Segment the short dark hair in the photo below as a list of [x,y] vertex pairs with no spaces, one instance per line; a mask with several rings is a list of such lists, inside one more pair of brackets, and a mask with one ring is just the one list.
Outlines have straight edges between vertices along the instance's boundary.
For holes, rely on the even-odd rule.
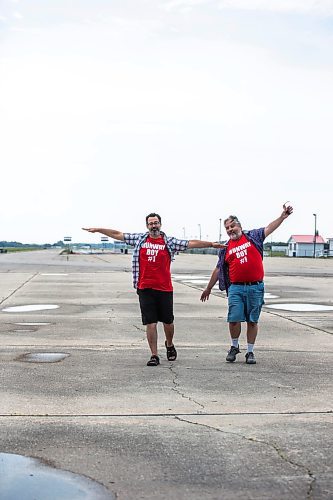
[[146,226],[148,223],[148,218],[153,217],[157,217],[160,223],[161,223],[161,218],[159,214],[155,213],[151,213],[147,215],[146,218]]
[[233,215],[231,215],[227,217],[224,221],[224,226],[225,224],[229,219],[231,222],[235,222],[237,224],[241,225],[241,224],[237,216]]

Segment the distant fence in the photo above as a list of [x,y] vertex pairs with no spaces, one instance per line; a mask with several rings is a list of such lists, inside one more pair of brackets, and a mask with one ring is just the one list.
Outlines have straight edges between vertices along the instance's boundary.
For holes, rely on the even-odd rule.
[[316,251],[314,256],[314,252],[309,250],[303,250],[298,252],[294,251],[290,251],[289,250],[288,257],[298,257],[303,258],[301,257],[310,258],[314,258],[312,257],[318,258],[322,258],[333,257],[333,253],[326,250],[324,250]]

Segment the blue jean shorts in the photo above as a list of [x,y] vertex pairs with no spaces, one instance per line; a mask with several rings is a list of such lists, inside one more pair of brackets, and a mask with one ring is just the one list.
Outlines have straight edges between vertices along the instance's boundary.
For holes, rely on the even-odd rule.
[[264,282],[259,282],[261,283],[249,285],[231,284],[228,291],[228,311],[227,322],[251,322],[256,323],[258,322],[264,300]]

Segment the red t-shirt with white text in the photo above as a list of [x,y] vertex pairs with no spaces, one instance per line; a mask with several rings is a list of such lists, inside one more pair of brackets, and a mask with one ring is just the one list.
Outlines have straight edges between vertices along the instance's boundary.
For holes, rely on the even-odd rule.
[[166,247],[165,241],[163,237],[155,238],[148,237],[140,250],[139,259],[139,276],[138,287],[139,289],[150,288],[162,291],[173,291],[170,269],[171,259],[169,252]]
[[259,281],[263,280],[264,272],[263,264],[261,255],[253,243],[252,243],[242,234],[241,238],[237,240],[230,240],[227,247],[225,259],[229,266],[229,275],[231,283],[238,282],[244,282]]

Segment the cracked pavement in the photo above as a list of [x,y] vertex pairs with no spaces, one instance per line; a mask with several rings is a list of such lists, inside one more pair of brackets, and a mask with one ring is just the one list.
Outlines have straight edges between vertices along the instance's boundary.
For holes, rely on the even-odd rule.
[[[0,340],[0,399],[0,452],[39,458],[60,469],[87,476],[107,487],[119,499],[250,499],[333,499],[332,444],[332,365],[333,357],[332,314],[263,310],[256,348],[257,365],[249,366],[243,361],[246,350],[244,332],[241,337],[241,352],[233,364],[224,362],[230,339],[225,322],[227,304],[224,295],[216,291],[204,305],[200,301],[200,291],[205,285],[186,282],[184,275],[209,275],[217,259],[211,255],[178,255],[174,263],[175,343],[179,354],[176,362],[167,362],[162,331],[159,327],[160,367],[146,367],[149,355],[136,294],[132,287],[129,255],[104,254],[103,258],[87,255],[60,256],[53,250],[22,255],[2,254],[0,260]],[[265,301],[272,304],[279,301],[332,304],[333,288],[332,260],[274,259],[266,259],[266,291],[279,297]],[[47,363],[21,362],[24,353],[69,353],[61,362]],[[28,304],[57,304],[58,309],[26,312],[3,312],[5,307]]]

